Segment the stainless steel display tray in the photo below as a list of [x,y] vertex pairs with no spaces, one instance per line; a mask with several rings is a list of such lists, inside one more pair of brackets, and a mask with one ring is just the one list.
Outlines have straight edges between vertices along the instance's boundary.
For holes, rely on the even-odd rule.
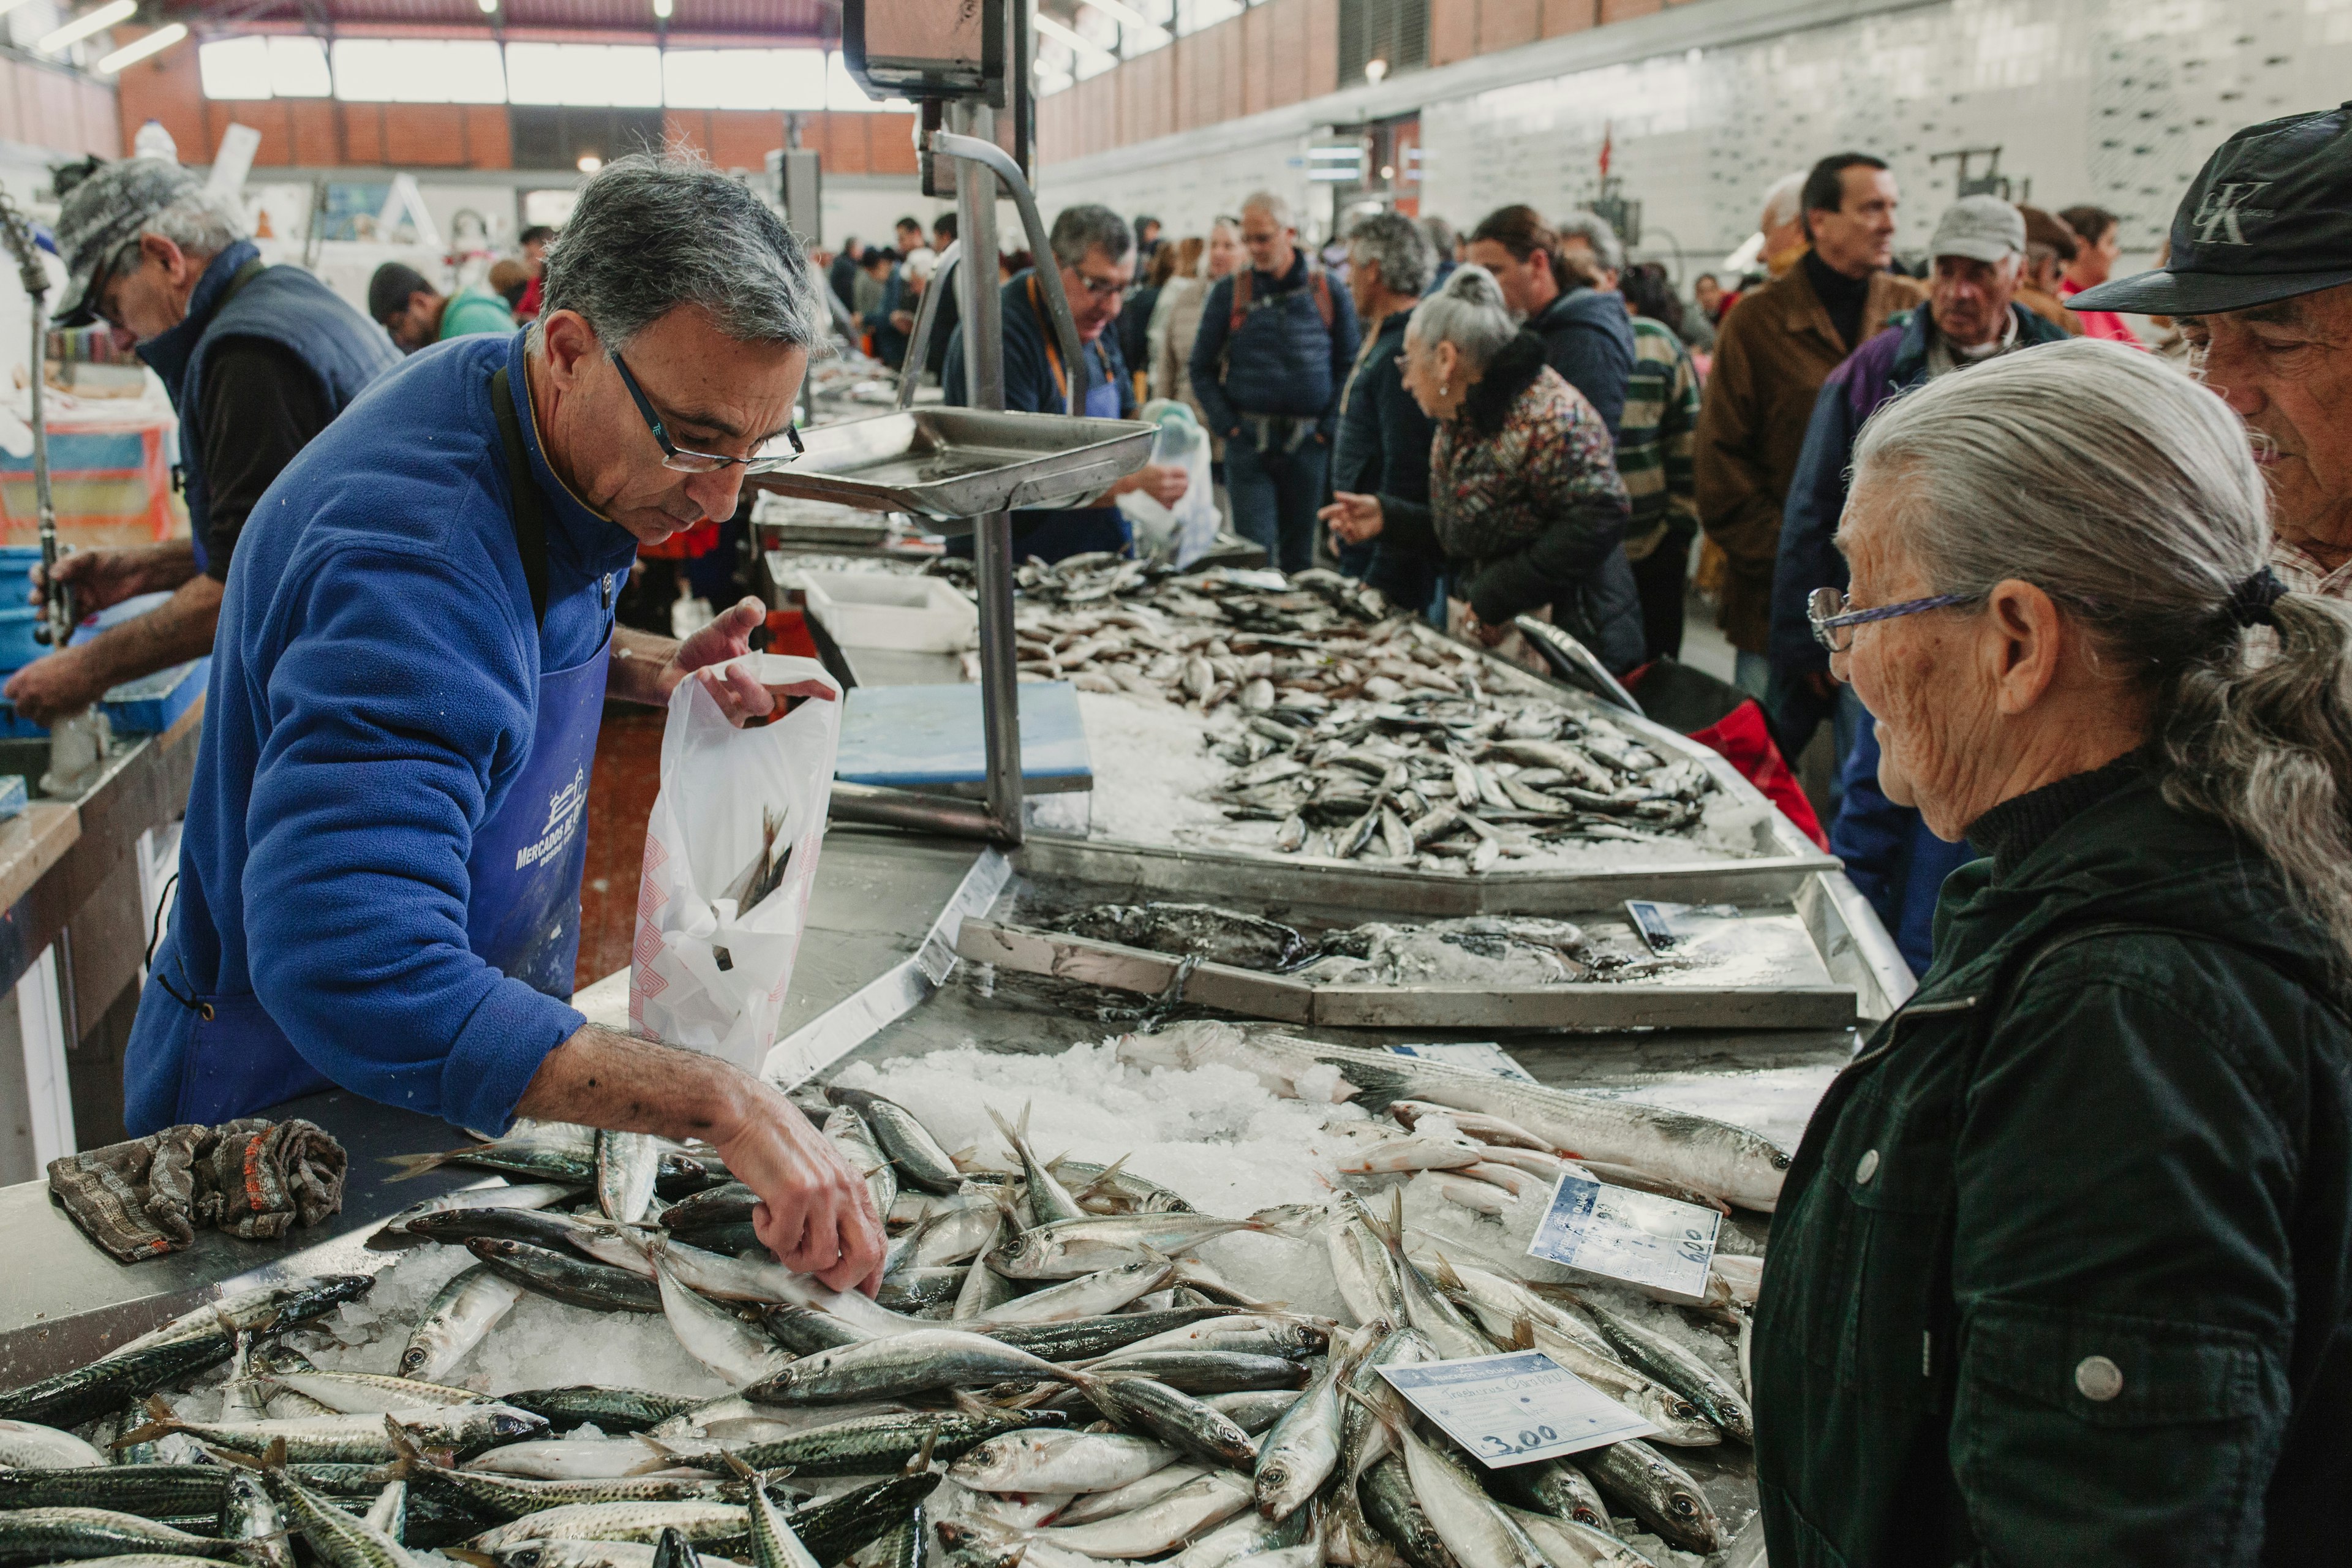
[[751,477],[750,483],[774,493],[875,510],[912,512],[946,522],[1010,509],[1057,505],[1088,497],[1142,467],[1149,458],[1157,427],[1135,421],[937,406],[814,426],[803,432],[804,455],[788,468]]
[[[1468,1029],[1840,1028],[1857,1022],[1857,994],[1852,984],[1731,985],[1567,983],[1538,986],[1311,984],[1288,976],[1202,961],[1183,977],[1182,1000],[1279,1022],[1339,1027]],[[1180,960],[1168,954],[1070,934],[969,918],[961,926],[956,952],[967,960],[1148,995],[1164,995],[1179,978]]]

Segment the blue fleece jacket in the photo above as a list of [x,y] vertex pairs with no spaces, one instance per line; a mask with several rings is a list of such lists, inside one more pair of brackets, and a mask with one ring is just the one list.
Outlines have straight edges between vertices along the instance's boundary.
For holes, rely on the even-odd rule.
[[1188,364],[1188,375],[1212,433],[1232,437],[1244,414],[1311,419],[1327,443],[1334,433],[1339,394],[1348,379],[1360,342],[1360,329],[1349,293],[1335,279],[1323,279],[1333,311],[1329,327],[1323,322],[1306,251],[1298,251],[1290,270],[1279,278],[1253,269],[1249,304],[1238,331],[1231,327],[1234,278],[1221,279],[1210,289]]
[[1601,416],[1613,439],[1617,437],[1635,356],[1634,334],[1622,294],[1580,286],[1569,289],[1528,319],[1526,326],[1544,342],[1547,363],[1586,397]]
[[[1923,307],[1870,339],[1832,372],[1820,391],[1786,499],[1775,566],[1769,651],[1774,669],[1788,674],[1828,670],[1829,655],[1812,636],[1805,607],[1811,591],[1823,586],[1848,587],[1848,567],[1833,539],[1847,497],[1853,449],[1864,423],[1887,401],[1927,380],[1931,310]],[[2063,340],[2063,331],[2021,306],[2011,305],[2020,347]]]
[[[184,994],[254,995],[311,1067],[373,1100],[498,1132],[546,1054],[584,1022],[568,1004],[495,972],[467,948],[468,854],[474,831],[502,802],[534,739],[539,674],[587,660],[608,635],[613,589],[634,558],[634,540],[573,499],[540,454],[524,384],[524,334],[465,336],[424,350],[379,379],[282,472],[250,515],[230,569],[208,684],[206,715],[182,844],[178,900],[153,972]],[[194,1016],[150,978],[126,1053],[126,1123],[137,1134],[173,1123]],[[549,520],[549,606],[544,629],[536,628],[509,513],[508,472],[490,400],[492,374],[504,364]]]
[[1831,851],[1844,861],[1846,874],[1878,915],[1915,974],[1925,974],[1933,957],[1935,916],[1942,886],[1952,870],[1979,857],[1967,842],[1945,842],[1927,828],[1918,810],[1892,803],[1879,787],[1877,774],[1880,753],[1873,725],[1862,724],[1843,766],[1840,808],[1829,830]]

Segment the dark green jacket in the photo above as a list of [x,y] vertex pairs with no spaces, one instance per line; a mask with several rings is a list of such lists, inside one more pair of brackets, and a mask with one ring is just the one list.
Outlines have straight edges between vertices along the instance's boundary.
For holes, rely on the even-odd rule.
[[2345,1017],[2323,1002],[2325,936],[2289,910],[2273,869],[2215,823],[2169,808],[2138,774],[2000,870],[1984,859],[1955,871],[1943,892],[1935,963],[1912,1002],[1879,1029],[1823,1098],[1788,1177],[1773,1227],[1752,1350],[1759,1478],[1773,1567],[1987,1564],[2152,1567],[2347,1561],[2343,1509],[2352,1494],[2352,1051]]

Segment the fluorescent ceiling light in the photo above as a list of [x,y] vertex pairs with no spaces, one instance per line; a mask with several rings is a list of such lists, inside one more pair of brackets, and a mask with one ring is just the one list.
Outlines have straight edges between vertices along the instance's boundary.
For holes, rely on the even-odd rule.
[[136,0],[110,0],[109,4],[87,14],[41,37],[36,44],[37,50],[43,53],[56,53],[131,17],[137,11]]
[[[189,35],[185,25],[174,23],[163,27],[101,58],[94,68],[99,75],[112,75],[131,65],[157,54],[184,40]],[[26,0],[14,0],[15,4],[25,4]]]
[[[1104,47],[1086,37],[1071,27],[1042,13],[1037,13],[1033,19],[1037,31],[1079,52],[1113,64],[1118,63],[1117,55]],[[121,0],[127,5],[129,0]]]
[[270,83],[274,96],[280,98],[324,98],[332,95],[332,79],[325,51],[319,39],[307,36],[279,36],[268,39]]

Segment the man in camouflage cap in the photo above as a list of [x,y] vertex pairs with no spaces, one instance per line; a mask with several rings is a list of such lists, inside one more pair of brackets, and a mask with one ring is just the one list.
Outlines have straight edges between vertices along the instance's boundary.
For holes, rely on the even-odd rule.
[[397,357],[382,331],[302,268],[262,263],[234,201],[209,195],[198,176],[166,161],[142,157],[100,164],[66,195],[56,234],[69,279],[55,322],[72,327],[100,320],[138,340],[138,354],[160,374],[181,421],[181,465],[192,535],[143,547],[80,551],[59,561],[58,577],[73,585],[78,610],[87,614],[140,594],[169,590],[173,598],[153,611],[18,670],[0,690],[24,717],[41,722],[83,710],[111,687],[210,653],[234,544],[247,515],[289,460]]

